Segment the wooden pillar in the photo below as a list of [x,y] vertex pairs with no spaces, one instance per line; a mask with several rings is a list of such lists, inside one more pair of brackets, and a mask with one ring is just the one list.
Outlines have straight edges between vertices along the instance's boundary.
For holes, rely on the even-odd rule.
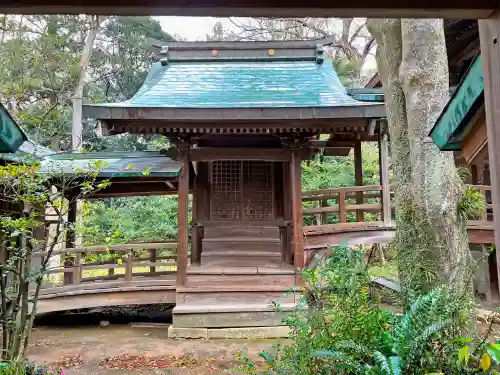
[[197,181],[199,176],[194,176],[194,180],[192,194],[192,216],[191,239],[192,237],[191,246],[191,264],[198,263],[199,259],[199,237],[198,222],[197,224],[198,218],[198,191],[199,189]]
[[290,229],[293,218],[292,213],[292,205],[289,203],[292,202],[291,189],[291,174],[290,176],[291,168],[290,163],[283,162],[283,181],[286,181],[283,185],[284,205],[284,218],[286,225],[284,229],[283,239],[284,243],[282,244],[284,253],[284,259],[286,263],[292,264],[292,259],[293,250],[291,247],[291,241],[292,237]]
[[[32,234],[33,238],[36,242],[33,246],[33,252],[44,251],[47,243],[48,231],[46,230],[45,211],[45,207],[36,207],[35,209],[36,215],[35,219],[39,224],[38,226],[32,229]],[[33,256],[31,262],[32,271],[36,272],[40,270],[44,259],[41,257]],[[0,263],[3,263],[8,260],[5,257],[6,254],[1,254],[3,247],[0,247]],[[36,282],[30,280],[29,287],[31,289],[36,288]]]
[[294,264],[296,268],[302,269],[304,266],[304,242],[302,226],[303,226],[302,200],[301,185],[301,155],[300,150],[292,149],[292,153],[290,165],[290,179],[292,210],[292,249],[294,256]]
[[182,163],[182,169],[179,176],[178,187],[178,233],[177,266],[177,287],[182,287],[186,285],[186,276],[188,261],[188,210],[189,188],[189,145],[184,143],[179,145],[179,150],[180,152],[179,159]]
[[[66,225],[68,229],[66,232],[66,248],[75,248],[76,235],[74,229],[73,229],[76,222],[77,217],[78,201],[73,197],[68,197],[68,209]],[[81,254],[79,253],[75,255],[74,262],[70,261],[65,261],[65,267],[73,267],[73,272],[64,272],[64,285],[71,284],[80,284],[81,268]]]
[[[490,165],[489,164],[492,195],[492,202],[494,221],[495,243],[500,245],[500,102],[498,99],[500,96],[500,10],[496,10],[489,19],[479,20],[480,44],[483,68],[484,84],[485,107],[488,138],[488,149]],[[496,250],[497,264],[497,275],[500,274],[500,251]]]
[[478,185],[479,178],[478,177],[478,169],[477,165],[473,164],[470,166],[471,180],[471,184],[474,185]]
[[[362,154],[361,141],[357,141],[355,145],[354,150],[355,177],[355,182],[356,186],[363,186],[363,181],[362,158]],[[358,205],[363,204],[363,193],[363,191],[356,192],[356,204]],[[364,222],[364,210],[356,210],[357,222]]]
[[391,212],[390,189],[388,174],[389,167],[388,162],[389,153],[388,146],[388,135],[384,132],[379,139],[379,154],[380,176],[380,183],[382,187],[382,219],[385,225],[389,225],[391,222]]

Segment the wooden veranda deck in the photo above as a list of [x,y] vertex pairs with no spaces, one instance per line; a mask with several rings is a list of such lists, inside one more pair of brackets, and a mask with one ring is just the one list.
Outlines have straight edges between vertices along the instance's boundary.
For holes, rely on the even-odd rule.
[[[75,265],[50,269],[38,303],[37,313],[41,313],[94,307],[141,304],[176,304],[176,257],[177,241],[158,243],[142,243],[68,248],[56,250],[53,255],[63,256],[67,254],[74,256]],[[382,203],[382,186],[362,186],[319,190],[302,193],[305,206],[303,210],[306,266],[315,251],[344,242],[352,244],[389,243],[393,237],[396,230],[392,215],[384,215],[384,207],[391,207]],[[480,220],[468,221],[469,242],[473,244],[489,244],[494,242],[494,236],[491,207],[488,203],[486,213]],[[258,279],[263,275],[269,275],[269,270],[249,267],[240,267],[245,269],[241,275]],[[218,270],[220,275],[235,275],[238,267],[228,267]],[[92,254],[111,254],[110,260],[97,262]],[[488,197],[490,186],[477,186]],[[38,252],[37,256],[47,256],[46,252]]]

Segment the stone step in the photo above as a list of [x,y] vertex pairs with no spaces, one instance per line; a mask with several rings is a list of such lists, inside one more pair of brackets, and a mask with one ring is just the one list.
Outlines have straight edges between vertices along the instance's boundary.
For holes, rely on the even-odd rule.
[[280,304],[298,304],[301,292],[297,291],[290,292],[291,287],[275,286],[218,286],[212,285],[208,287],[201,287],[177,288],[176,301],[176,306],[189,305],[229,305],[248,304],[271,305],[275,301]]
[[218,311],[214,312],[185,312],[178,313],[181,308],[176,306],[173,310],[173,327],[178,328],[220,328],[243,327],[263,327],[284,326],[283,320],[291,313],[288,311],[242,311],[222,312]]
[[[192,305],[182,305],[176,306],[175,314],[179,314],[206,313],[229,312],[271,312],[276,311],[275,307],[269,304],[259,304],[239,303],[241,304],[206,305],[208,304]],[[297,309],[297,303],[284,303],[280,305],[280,310],[289,312]]]
[[281,252],[281,247],[280,240],[276,238],[254,237],[256,238],[232,237],[228,237],[224,238],[204,238],[202,241],[202,252],[219,251],[243,251],[247,252],[254,251],[258,251]]
[[247,267],[272,266],[279,266],[283,263],[281,253],[273,252],[248,252],[248,253],[237,251],[230,252],[226,251],[214,251],[210,252],[203,252],[201,255],[201,266],[243,266]]
[[232,237],[264,238],[272,238],[279,239],[279,228],[274,226],[266,227],[237,226],[232,225],[220,227],[208,227],[208,226],[204,228],[204,238],[207,239],[215,238]]

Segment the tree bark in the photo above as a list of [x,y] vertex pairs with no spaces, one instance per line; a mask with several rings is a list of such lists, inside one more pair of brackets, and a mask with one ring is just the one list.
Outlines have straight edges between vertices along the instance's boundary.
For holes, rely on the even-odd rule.
[[72,98],[73,109],[72,122],[72,150],[77,150],[82,146],[83,136],[82,111],[83,99],[83,93],[86,77],[86,72],[88,68],[92,54],[94,42],[98,32],[101,19],[99,16],[90,16],[90,24],[80,62],[79,67],[79,79]]
[[397,230],[395,241],[398,257],[399,275],[404,298],[408,303],[412,295],[423,293],[439,285],[451,285],[454,290],[462,295],[470,290],[470,258],[465,224],[458,214],[458,205],[462,189],[462,185],[455,168],[452,153],[441,153],[428,136],[429,131],[448,100],[448,68],[442,20],[380,19],[368,21],[367,26],[377,41],[377,62],[384,89],[392,153]]

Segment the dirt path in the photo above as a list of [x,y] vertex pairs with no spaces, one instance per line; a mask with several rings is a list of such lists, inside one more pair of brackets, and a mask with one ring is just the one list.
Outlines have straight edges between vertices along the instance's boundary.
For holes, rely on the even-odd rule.
[[[237,358],[238,352],[244,352],[254,361],[262,363],[258,355],[261,350],[270,349],[279,340],[181,340],[167,339],[167,328],[134,328],[124,325],[122,326],[71,328],[39,328],[35,330],[28,353],[30,359],[40,364],[63,365],[66,375],[86,375],[137,374],[145,375],[156,374],[189,375],[226,374],[238,364]],[[166,367],[158,370],[151,367]],[[117,366],[121,369],[108,368]]]

